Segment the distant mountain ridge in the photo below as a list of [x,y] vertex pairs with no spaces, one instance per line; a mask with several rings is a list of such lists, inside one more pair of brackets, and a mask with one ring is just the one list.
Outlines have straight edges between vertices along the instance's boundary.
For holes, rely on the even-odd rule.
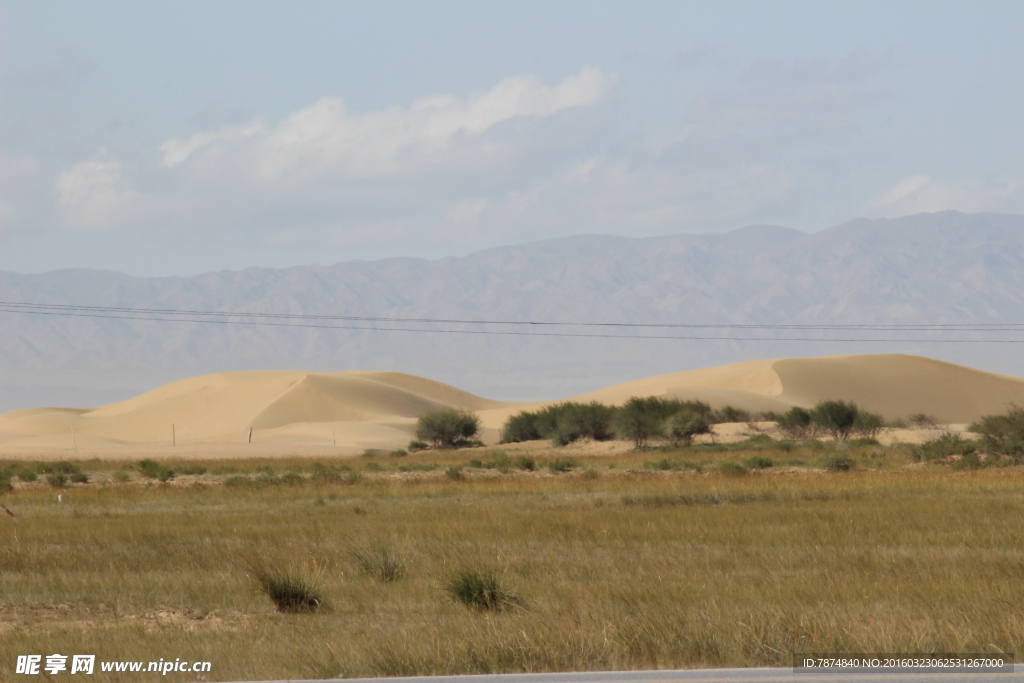
[[[584,235],[485,250],[471,255],[430,261],[412,258],[341,262],[334,265],[218,272],[189,277],[135,277],[106,271],[64,270],[41,274],[0,273],[0,300],[132,307],[390,317],[635,323],[738,324],[1024,323],[1024,216],[946,212],[887,220],[857,220],[810,235],[777,226],[753,226],[723,234],[689,234],[642,238]],[[862,342],[655,340],[468,335],[214,325],[0,314],[0,411],[46,404],[89,406],[122,399],[174,379],[205,373],[248,369],[387,370],[427,376],[493,399],[519,400],[575,394],[639,377],[753,359],[852,353],[910,352],[1007,374],[1024,374],[1024,356],[1019,345]],[[647,332],[680,336],[746,336],[749,332],[700,328],[653,329]],[[631,334],[632,328],[557,328],[564,332]],[[860,338],[852,333],[821,332],[807,336]],[[765,331],[756,336],[797,337],[796,333]]]

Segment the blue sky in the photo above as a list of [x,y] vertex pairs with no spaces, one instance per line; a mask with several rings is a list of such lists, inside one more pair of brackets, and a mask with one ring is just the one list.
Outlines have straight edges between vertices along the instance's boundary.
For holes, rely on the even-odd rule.
[[887,217],[947,209],[1024,213],[1024,40],[1024,2],[368,2],[4,2],[0,11],[0,269],[31,273],[67,267],[105,268],[143,275],[188,274],[225,268],[329,263],[356,258],[457,255],[490,246],[579,233],[646,235],[730,230],[754,223],[773,223],[813,232],[860,216]]

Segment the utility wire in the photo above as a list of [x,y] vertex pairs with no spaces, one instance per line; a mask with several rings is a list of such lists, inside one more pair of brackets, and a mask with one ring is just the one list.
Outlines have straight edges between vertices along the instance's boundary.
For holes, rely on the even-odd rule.
[[[333,325],[310,322],[279,322],[274,319],[322,320],[448,324],[552,325],[628,327],[810,330],[879,331],[931,331],[1020,332],[1024,326],[1016,323],[997,326],[988,324],[892,325],[771,325],[614,323],[471,320],[353,316],[319,316],[292,314],[198,311],[183,309],[156,309],[0,302],[0,312],[37,315],[212,324],[347,330],[519,336],[689,340],[750,341],[865,342],[934,343],[1024,343],[1024,339],[829,338],[792,337],[640,335],[598,333],[436,329],[397,327],[370,327],[354,325]],[[234,320],[216,319],[228,317],[257,318],[253,320]],[[173,316],[201,316],[187,318]]]
[[242,317],[262,319],[337,320],[350,321],[418,323],[425,324],[462,324],[605,327],[682,328],[755,329],[817,330],[939,331],[1015,332],[1024,330],[1024,323],[854,324],[734,324],[594,322],[510,320],[486,320],[322,315],[233,311],[209,311],[190,309],[139,308],[56,304],[44,304],[0,301],[0,311],[13,312],[33,312],[25,309],[34,309],[64,311],[88,311],[139,314],[185,315],[217,317]]

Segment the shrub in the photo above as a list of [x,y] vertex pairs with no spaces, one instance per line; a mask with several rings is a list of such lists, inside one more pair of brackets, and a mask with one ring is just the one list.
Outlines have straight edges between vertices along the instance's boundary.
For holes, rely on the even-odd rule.
[[180,469],[180,473],[187,475],[193,475],[197,476],[207,474],[207,468],[200,465],[190,465]]
[[559,458],[549,462],[547,466],[550,472],[555,473],[559,473],[566,472],[578,466],[575,460],[568,458]]
[[839,472],[848,471],[853,468],[853,460],[849,455],[835,453],[825,456],[822,460],[822,467],[827,470],[833,472]]
[[416,430],[417,439],[431,442],[435,448],[446,447],[453,447],[461,440],[468,440],[476,436],[480,428],[480,418],[473,413],[451,409],[432,411],[423,414],[418,420]]
[[956,433],[946,432],[937,438],[925,442],[913,448],[910,456],[916,461],[922,461],[929,462],[955,455],[963,456],[976,452],[978,444],[974,441],[967,439]]
[[753,456],[745,460],[743,464],[750,469],[764,469],[774,467],[774,461],[770,458],[762,456]]
[[909,424],[915,427],[926,428],[935,427],[937,424],[937,420],[932,416],[922,413],[918,413],[910,416],[908,419]]
[[711,433],[711,424],[706,414],[694,407],[685,405],[677,412],[667,419],[667,433],[674,446],[687,447],[691,445],[694,437],[701,434]]
[[146,477],[158,479],[164,483],[174,477],[174,472],[167,467],[151,459],[144,459],[138,462],[138,468],[141,474]]
[[520,411],[520,412],[507,418],[501,430],[501,443],[509,443],[536,440],[543,438],[540,433],[537,423],[537,414],[529,411]]
[[726,423],[749,422],[752,420],[751,412],[727,405],[715,411],[713,421],[719,423]]
[[853,429],[854,432],[866,438],[875,439],[879,433],[885,426],[885,420],[881,415],[864,411],[858,411],[854,422]]
[[1020,464],[1024,457],[1024,409],[1013,404],[1006,414],[984,416],[977,422],[973,423],[968,426],[969,431],[980,434],[982,445],[986,452],[991,452],[1010,457],[1015,464]]
[[389,455],[392,457],[403,457],[408,455],[407,451],[403,449],[396,450],[392,450]]
[[794,438],[811,438],[813,435],[813,426],[810,412],[805,409],[798,406],[794,406],[777,420],[778,427]]
[[115,482],[122,483],[128,482],[130,479],[130,475],[126,472],[122,470],[118,470],[113,473],[112,477]]
[[81,483],[83,484],[88,483],[89,480],[87,475],[81,471],[77,471],[70,474],[69,478],[72,483]]
[[322,585],[322,574],[318,569],[308,570],[292,570],[276,567],[270,567],[264,560],[256,560],[250,563],[250,575],[262,591],[274,604],[279,612],[292,613],[315,612],[323,606]]
[[393,582],[403,577],[406,572],[406,567],[397,550],[394,546],[386,543],[379,543],[364,551],[352,551],[352,555],[365,574],[385,583]]
[[459,481],[466,479],[464,474],[461,467],[455,466],[454,465],[448,467],[446,471],[446,475],[449,479]]
[[475,468],[479,469],[484,467],[483,462],[477,458],[472,458],[467,463],[467,467]]
[[52,471],[46,476],[47,483],[51,486],[58,488],[66,487],[68,483],[68,475],[58,471]]
[[848,438],[854,428],[859,411],[855,403],[833,400],[828,400],[817,403],[810,413],[811,422],[838,440],[844,440]]
[[971,451],[970,453],[964,454],[953,463],[953,469],[958,471],[967,470],[973,470],[980,469],[983,465],[977,453]]
[[37,475],[36,471],[28,467],[24,467],[17,470],[17,476],[20,481],[25,482],[33,482],[37,480]]
[[513,463],[516,468],[527,471],[534,471],[536,468],[536,460],[531,456],[522,455],[514,458]]
[[10,492],[14,490],[13,484],[11,482],[11,476],[9,472],[5,471],[0,471],[0,493],[5,493]]
[[616,417],[616,428],[621,439],[633,441],[637,449],[645,448],[649,440],[662,436],[666,420],[675,410],[669,409],[665,400],[657,397],[631,397],[618,411]]
[[487,571],[465,569],[455,573],[447,581],[445,587],[451,597],[465,605],[484,611],[500,611],[508,608],[522,606],[523,602],[521,598],[505,589],[496,573]]
[[748,473],[748,469],[739,463],[731,462],[723,462],[718,467],[718,471],[722,474],[728,476],[740,476]]
[[411,452],[415,452],[423,450],[429,448],[429,444],[425,442],[417,440],[411,440],[408,445],[408,450]]

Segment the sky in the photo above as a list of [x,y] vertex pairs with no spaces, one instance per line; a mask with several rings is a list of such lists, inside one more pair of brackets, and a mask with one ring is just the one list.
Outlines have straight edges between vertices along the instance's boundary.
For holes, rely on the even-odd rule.
[[108,269],[139,275],[189,275],[213,270],[287,266],[400,256],[436,258],[551,237],[589,233],[635,236],[725,231],[768,222],[812,233],[859,217],[883,218],[944,209],[1024,213],[1024,40],[1024,1],[954,2],[610,1],[210,1],[75,2],[0,0],[0,271],[37,272],[76,267]]

